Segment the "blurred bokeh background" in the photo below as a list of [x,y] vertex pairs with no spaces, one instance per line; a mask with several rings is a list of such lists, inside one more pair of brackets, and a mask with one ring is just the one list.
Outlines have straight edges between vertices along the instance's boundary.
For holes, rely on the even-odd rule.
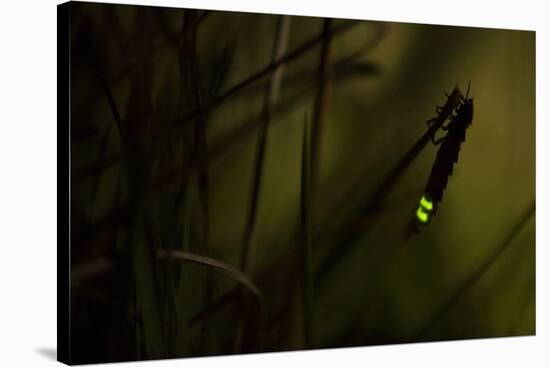
[[[336,347],[535,334],[535,32],[522,31],[162,8],[73,3],[71,7],[71,89],[72,353],[74,362],[97,362]],[[428,178],[438,147],[429,143],[388,181],[388,175],[427,131],[427,122],[457,84],[464,95],[470,82],[475,114],[442,202],[431,224],[415,235],[404,236]]]

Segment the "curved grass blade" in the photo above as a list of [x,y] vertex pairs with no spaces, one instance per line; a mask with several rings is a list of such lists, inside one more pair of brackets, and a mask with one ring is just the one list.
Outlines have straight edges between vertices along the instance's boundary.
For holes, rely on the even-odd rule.
[[248,289],[260,302],[263,298],[263,294],[257,287],[245,274],[225,263],[212,258],[191,253],[182,251],[168,251],[160,249],[157,253],[158,258],[162,260],[170,260],[180,262],[189,262],[204,266],[214,270],[234,280]]

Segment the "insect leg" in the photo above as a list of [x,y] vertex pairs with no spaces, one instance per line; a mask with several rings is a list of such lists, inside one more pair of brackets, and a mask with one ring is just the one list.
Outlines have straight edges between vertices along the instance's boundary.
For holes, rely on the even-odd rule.
[[436,140],[435,139],[435,133],[431,138],[431,140],[434,145],[438,145],[442,143],[445,139],[448,136],[446,135]]
[[467,97],[463,97],[462,99],[465,103],[467,99],[468,99],[470,87],[471,82],[469,82],[468,85],[466,96]]

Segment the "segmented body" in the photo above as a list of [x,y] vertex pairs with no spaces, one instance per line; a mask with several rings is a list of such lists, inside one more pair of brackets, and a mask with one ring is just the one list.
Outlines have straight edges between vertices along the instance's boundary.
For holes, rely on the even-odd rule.
[[456,115],[451,116],[451,121],[446,125],[441,128],[447,131],[446,137],[434,142],[436,144],[441,143],[441,146],[437,153],[425,190],[424,194],[420,200],[416,213],[416,220],[420,225],[427,224],[437,211],[438,204],[442,201],[444,191],[447,187],[449,177],[452,175],[454,166],[458,161],[461,145],[465,140],[467,128],[472,124],[473,116],[473,99],[466,97],[456,110]]
[[471,125],[473,116],[473,99],[467,99],[465,103],[461,104],[458,109],[456,116],[453,117],[446,128],[448,131],[447,135],[444,137],[432,168],[431,174],[428,180],[425,191],[427,197],[428,197],[437,204],[442,200],[444,190],[446,189],[449,177],[452,175],[454,166],[458,161],[461,145],[465,140],[466,132],[467,128]]

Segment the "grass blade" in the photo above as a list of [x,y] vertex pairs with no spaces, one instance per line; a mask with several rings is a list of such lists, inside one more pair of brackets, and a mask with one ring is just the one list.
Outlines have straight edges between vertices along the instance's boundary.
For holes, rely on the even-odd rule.
[[161,249],[157,251],[158,258],[162,260],[171,260],[181,262],[189,262],[204,266],[216,271],[234,280],[243,286],[260,301],[264,298],[261,292],[257,287],[245,274],[225,263],[209,257],[182,251],[168,251]]
[[332,37],[331,32],[331,18],[326,18],[323,23],[321,51],[319,65],[317,74],[318,86],[314,106],[312,123],[311,154],[312,179],[316,182],[318,181],[318,171],[319,167],[322,133],[324,121],[324,116],[326,100],[328,78],[327,75],[327,70],[329,62],[330,49],[330,45]]
[[431,138],[453,111],[456,106],[460,103],[462,95],[457,85],[453,90],[442,109],[427,132],[421,136],[417,142],[411,147],[386,175],[379,185],[376,188],[361,210],[356,220],[352,220],[343,227],[335,237],[340,239],[332,248],[319,268],[316,277],[317,280],[326,276],[343,257],[347,253],[357,246],[357,236],[368,228],[361,224],[365,221],[364,213],[370,213],[378,211],[386,197],[397,184],[399,180],[410,166],[414,160],[430,141]]
[[418,340],[421,338],[434,327],[459,300],[465,294],[477,284],[477,283],[484,275],[496,262],[510,246],[512,244],[515,237],[534,214],[535,214],[536,206],[534,201],[520,218],[504,240],[480,266],[468,277],[439,309],[435,312],[433,317],[417,332],[411,340]]
[[[299,47],[287,54],[276,62],[272,62],[261,70],[251,75],[235,85],[210,103],[210,104],[204,108],[209,112],[220,105],[229,98],[249,85],[256,82],[273,73],[279,66],[296,60],[306,52],[310,50],[323,41],[323,36],[318,36],[306,42]],[[197,118],[201,111],[195,110],[184,117],[172,123],[167,123],[167,129],[170,129],[176,126],[187,123]],[[353,21],[344,23],[332,30],[332,35],[339,34],[351,29],[351,28],[359,23]]]
[[304,125],[303,152],[302,156],[301,207],[301,223],[303,247],[304,295],[304,339],[306,348],[312,348],[314,344],[313,335],[313,281],[312,256],[311,210],[311,157],[309,147],[310,147],[307,116]]
[[[259,196],[261,188],[265,159],[267,139],[271,120],[271,105],[275,103],[278,97],[283,73],[283,64],[279,64],[274,70],[266,86],[260,120],[255,158],[254,169],[252,176],[252,189],[248,214],[245,230],[243,246],[240,260],[240,264],[242,271],[250,277],[254,271],[255,244],[254,241],[258,212],[259,200]],[[241,296],[242,309],[245,311],[237,329],[237,335],[235,339],[235,349],[244,351],[245,345],[258,338],[251,336],[252,318],[247,311],[250,306],[248,303],[246,295]],[[284,54],[287,46],[290,28],[290,16],[280,16],[273,47],[272,60],[272,64],[277,64]]]

